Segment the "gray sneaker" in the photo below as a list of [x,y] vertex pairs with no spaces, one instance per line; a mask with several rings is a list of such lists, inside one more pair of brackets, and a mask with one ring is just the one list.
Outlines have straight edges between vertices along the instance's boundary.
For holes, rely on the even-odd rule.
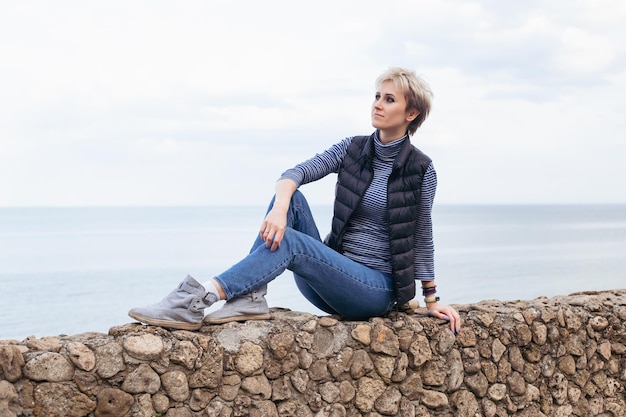
[[234,321],[259,320],[266,320],[271,318],[267,302],[265,296],[267,293],[267,284],[245,295],[233,298],[227,301],[221,309],[207,315],[204,319],[204,323],[211,324],[221,324]]
[[158,303],[144,307],[138,308],[134,308],[129,311],[129,316],[143,323],[151,325],[184,330],[198,330],[202,325],[204,314],[204,309],[218,301],[218,296],[211,293],[207,293],[204,287],[188,274],[187,277],[180,283],[178,287]]

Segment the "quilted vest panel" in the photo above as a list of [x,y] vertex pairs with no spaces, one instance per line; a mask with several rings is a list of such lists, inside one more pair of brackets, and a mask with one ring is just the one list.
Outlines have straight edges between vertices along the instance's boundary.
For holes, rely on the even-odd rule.
[[[419,205],[423,176],[432,160],[416,148],[407,139],[397,156],[388,181],[387,196],[387,215],[393,279],[397,304],[401,305],[414,298],[416,289],[414,275],[415,244],[414,240],[416,225],[419,214]],[[327,245],[341,253],[343,236],[349,221],[362,199],[373,178],[374,136],[356,136],[349,146],[338,175],[331,231],[326,240]]]

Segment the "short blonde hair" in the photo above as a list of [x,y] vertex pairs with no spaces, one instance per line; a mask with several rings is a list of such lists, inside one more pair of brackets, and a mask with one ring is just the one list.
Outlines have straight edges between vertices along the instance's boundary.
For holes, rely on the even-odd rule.
[[433,93],[427,82],[413,71],[408,69],[396,67],[392,67],[379,76],[376,81],[376,88],[379,88],[383,82],[389,81],[393,82],[394,86],[401,89],[404,93],[405,98],[407,102],[407,110],[416,109],[420,114],[408,125],[408,132],[411,136],[424,121],[430,112],[433,97]]

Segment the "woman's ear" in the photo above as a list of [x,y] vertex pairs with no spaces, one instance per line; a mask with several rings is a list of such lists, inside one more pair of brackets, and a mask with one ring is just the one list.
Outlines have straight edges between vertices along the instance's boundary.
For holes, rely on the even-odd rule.
[[420,112],[416,109],[413,109],[409,111],[408,110],[406,120],[409,122],[411,122],[416,118],[419,116]]

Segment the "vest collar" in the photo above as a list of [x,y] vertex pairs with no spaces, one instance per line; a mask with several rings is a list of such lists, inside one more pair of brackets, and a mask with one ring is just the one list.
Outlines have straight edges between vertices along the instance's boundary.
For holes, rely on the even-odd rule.
[[[394,164],[394,169],[399,168],[404,166],[408,159],[410,154],[413,147],[408,136],[403,143],[398,155],[395,159]],[[378,134],[378,131],[376,131],[371,134],[366,143],[363,150],[363,156],[364,156],[368,166],[372,167],[372,161],[375,154],[374,141]]]

